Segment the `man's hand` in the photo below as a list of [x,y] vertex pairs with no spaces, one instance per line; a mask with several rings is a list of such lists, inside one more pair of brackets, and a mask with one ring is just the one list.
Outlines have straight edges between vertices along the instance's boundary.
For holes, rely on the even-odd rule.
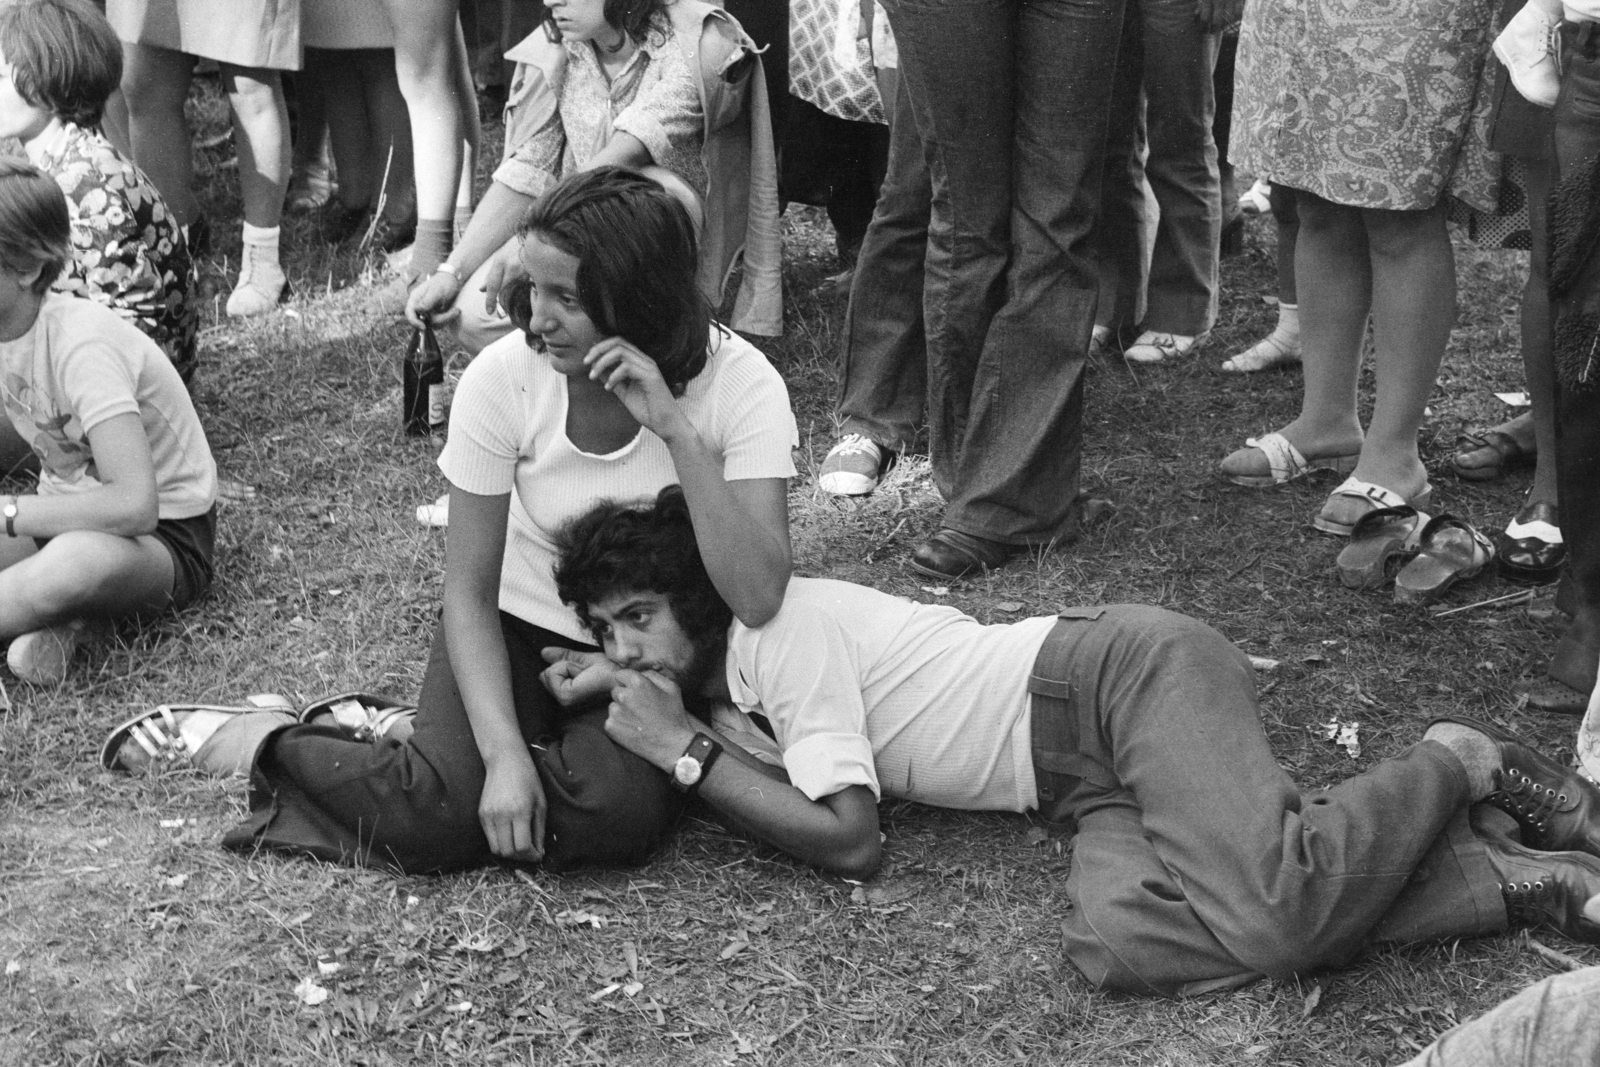
[[618,672],[605,729],[611,739],[655,766],[669,771],[700,729],[699,724],[685,711],[679,686],[660,672],[623,669]]
[[547,647],[542,650],[542,656],[550,665],[541,675],[541,682],[562,707],[571,708],[600,697],[610,692],[616,683],[619,668],[601,653],[580,651],[559,647]]
[[498,311],[509,316],[510,306],[502,297],[508,297],[514,285],[528,277],[519,255],[521,245],[520,241],[496,252],[491,258],[485,277],[484,291],[485,295],[485,312],[492,316]]
[[493,853],[502,858],[532,863],[542,859],[547,803],[537,770],[527,752],[517,751],[486,767],[486,778],[479,804],[480,821]]
[[1241,21],[1245,0],[1198,0],[1197,20],[1204,31],[1210,33],[1220,33]]

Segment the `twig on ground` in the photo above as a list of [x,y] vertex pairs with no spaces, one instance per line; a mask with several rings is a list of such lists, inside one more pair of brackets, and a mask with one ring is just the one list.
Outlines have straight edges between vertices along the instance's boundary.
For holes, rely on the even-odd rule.
[[870,565],[874,560],[875,555],[881,550],[888,547],[899,532],[907,524],[908,518],[902,518],[885,538],[884,538],[868,553],[863,562]]
[[1549,961],[1569,971],[1582,969],[1586,965],[1570,955],[1554,949],[1529,936],[1526,942],[1534,952]]
[[1264,554],[1264,552],[1258,552],[1244,563],[1232,570],[1227,576],[1227,580],[1232,580],[1237,577],[1249,568],[1261,560]]
[[1533,590],[1527,589],[1516,592],[1453,608],[1435,611],[1434,617],[1439,618],[1484,607],[1508,607],[1533,600],[1534,594]]

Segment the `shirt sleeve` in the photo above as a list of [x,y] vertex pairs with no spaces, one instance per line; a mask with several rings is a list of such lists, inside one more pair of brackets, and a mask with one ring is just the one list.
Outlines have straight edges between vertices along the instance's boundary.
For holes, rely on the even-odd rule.
[[[451,484],[466,492],[489,496],[511,492],[524,438],[519,385],[513,381],[504,356],[495,345],[484,351],[469,365],[459,382],[452,402],[447,441],[437,463]],[[522,343],[518,334],[501,343]]]
[[798,446],[798,432],[784,380],[759,351],[733,335],[723,334],[719,342],[723,345],[745,345],[749,350],[733,358],[719,380],[716,421],[718,445],[724,456],[724,479],[729,480],[793,477],[796,471],[791,450]]
[[[77,341],[56,363],[56,371],[64,399],[77,417],[85,436],[97,426],[116,416],[139,413],[137,371],[131,360],[133,355],[120,353],[112,343],[96,336]],[[155,348],[153,343],[138,334],[139,340]]]
[[546,123],[507,154],[493,175],[493,180],[521,194],[532,197],[542,196],[557,179],[566,143],[565,131],[560,115],[560,110],[556,107]]
[[666,47],[652,54],[649,67],[642,76],[643,82],[636,97],[613,121],[614,130],[633,135],[644,144],[655,164],[664,165],[672,148],[698,144],[704,133],[704,114],[698,83],[682,48],[674,41],[669,41]]
[[866,715],[853,648],[831,614],[792,600],[765,626],[741,634],[754,645],[743,650],[752,662],[753,685],[763,710],[773,725],[792,784],[813,801],[834,794],[852,785],[865,785],[881,800],[871,743],[866,733]]

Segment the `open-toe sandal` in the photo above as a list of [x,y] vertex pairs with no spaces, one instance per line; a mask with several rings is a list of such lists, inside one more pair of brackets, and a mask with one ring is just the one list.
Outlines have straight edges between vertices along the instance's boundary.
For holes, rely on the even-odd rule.
[[409,722],[415,715],[416,707],[387,697],[360,692],[347,692],[319,699],[307,705],[299,714],[299,721],[307,724],[336,726],[355,741],[372,741],[380,739],[401,722]]
[[[292,723],[294,712],[280,696],[268,694],[250,698],[246,706],[191,704],[168,704],[149,709],[123,722],[110,733],[100,752],[100,765],[111,770],[158,773],[170,769],[189,767],[221,775],[246,772],[259,740],[274,729]],[[250,737],[229,752],[216,743],[224,728],[242,718],[277,711],[280,715],[261,718],[259,729],[250,731]],[[193,713],[218,713],[201,716]]]
[[1246,438],[1245,447],[1258,449],[1265,456],[1268,466],[1268,474],[1252,475],[1222,473],[1222,477],[1230,483],[1251,488],[1268,488],[1284,484],[1316,471],[1328,470],[1347,475],[1357,464],[1359,454],[1313,458],[1309,459],[1300,452],[1298,448],[1280,433],[1272,432],[1257,438]]
[[[1462,435],[1456,442],[1456,450],[1451,460],[1452,469],[1459,478],[1470,481],[1492,481],[1504,475],[1512,466],[1525,464],[1534,460],[1534,453],[1509,434],[1498,430],[1486,430]],[[1462,456],[1485,450],[1493,454],[1493,462],[1480,466],[1465,466],[1460,461]]]
[[1377,589],[1393,581],[1401,566],[1417,552],[1422,531],[1431,517],[1408,505],[1375,509],[1362,517],[1354,524],[1349,542],[1340,552],[1336,564],[1342,585],[1354,589]]
[[[1359,519],[1370,511],[1387,508],[1411,507],[1419,511],[1427,511],[1432,499],[1432,486],[1425,484],[1422,490],[1409,500],[1382,486],[1350,477],[1331,492],[1322,511],[1312,521],[1312,526],[1322,532],[1341,537],[1349,537]],[[1326,513],[1328,505],[1341,498],[1353,499],[1362,502],[1364,508],[1354,519],[1344,522],[1330,518]]]
[[1418,554],[1400,570],[1395,580],[1395,598],[1397,602],[1423,604],[1437,601],[1457,582],[1478,576],[1495,558],[1495,548],[1488,538],[1465,522],[1451,515],[1441,515],[1428,522],[1421,532]]

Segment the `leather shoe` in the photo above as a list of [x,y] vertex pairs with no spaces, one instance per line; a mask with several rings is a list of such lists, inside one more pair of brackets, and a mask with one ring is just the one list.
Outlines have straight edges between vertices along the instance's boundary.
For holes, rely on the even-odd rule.
[[[1499,834],[1483,834],[1478,833],[1505,905],[1510,925],[1533,927],[1547,924],[1576,941],[1600,945],[1600,860],[1581,852],[1537,852]],[[1474,830],[1480,828],[1474,819]]]
[[1500,765],[1495,772],[1495,789],[1483,802],[1511,815],[1521,827],[1523,843],[1538,849],[1556,852],[1577,851],[1600,858],[1600,789],[1568,768],[1528,746],[1512,734],[1489,723],[1462,714],[1435,718],[1429,723],[1448,722],[1467,727],[1488,737],[1499,750]]
[[[1566,557],[1566,548],[1563,543],[1548,541],[1534,534],[1516,538],[1509,529],[1496,537],[1500,571],[1507,579],[1520,584],[1541,585],[1556,581]],[[1516,516],[1512,524],[1514,528],[1539,523],[1559,528],[1557,508],[1542,500],[1524,507]]]
[[948,528],[940,528],[917,547],[912,558],[913,569],[929,577],[953,579],[961,578],[973,573],[998,568],[1025,550],[1026,546],[1007,544],[967,534]]
[[1518,684],[1514,690],[1518,695],[1525,697],[1528,706],[1537,710],[1559,714],[1582,715],[1586,712],[1591,693],[1576,689],[1547,675],[1538,679]]

